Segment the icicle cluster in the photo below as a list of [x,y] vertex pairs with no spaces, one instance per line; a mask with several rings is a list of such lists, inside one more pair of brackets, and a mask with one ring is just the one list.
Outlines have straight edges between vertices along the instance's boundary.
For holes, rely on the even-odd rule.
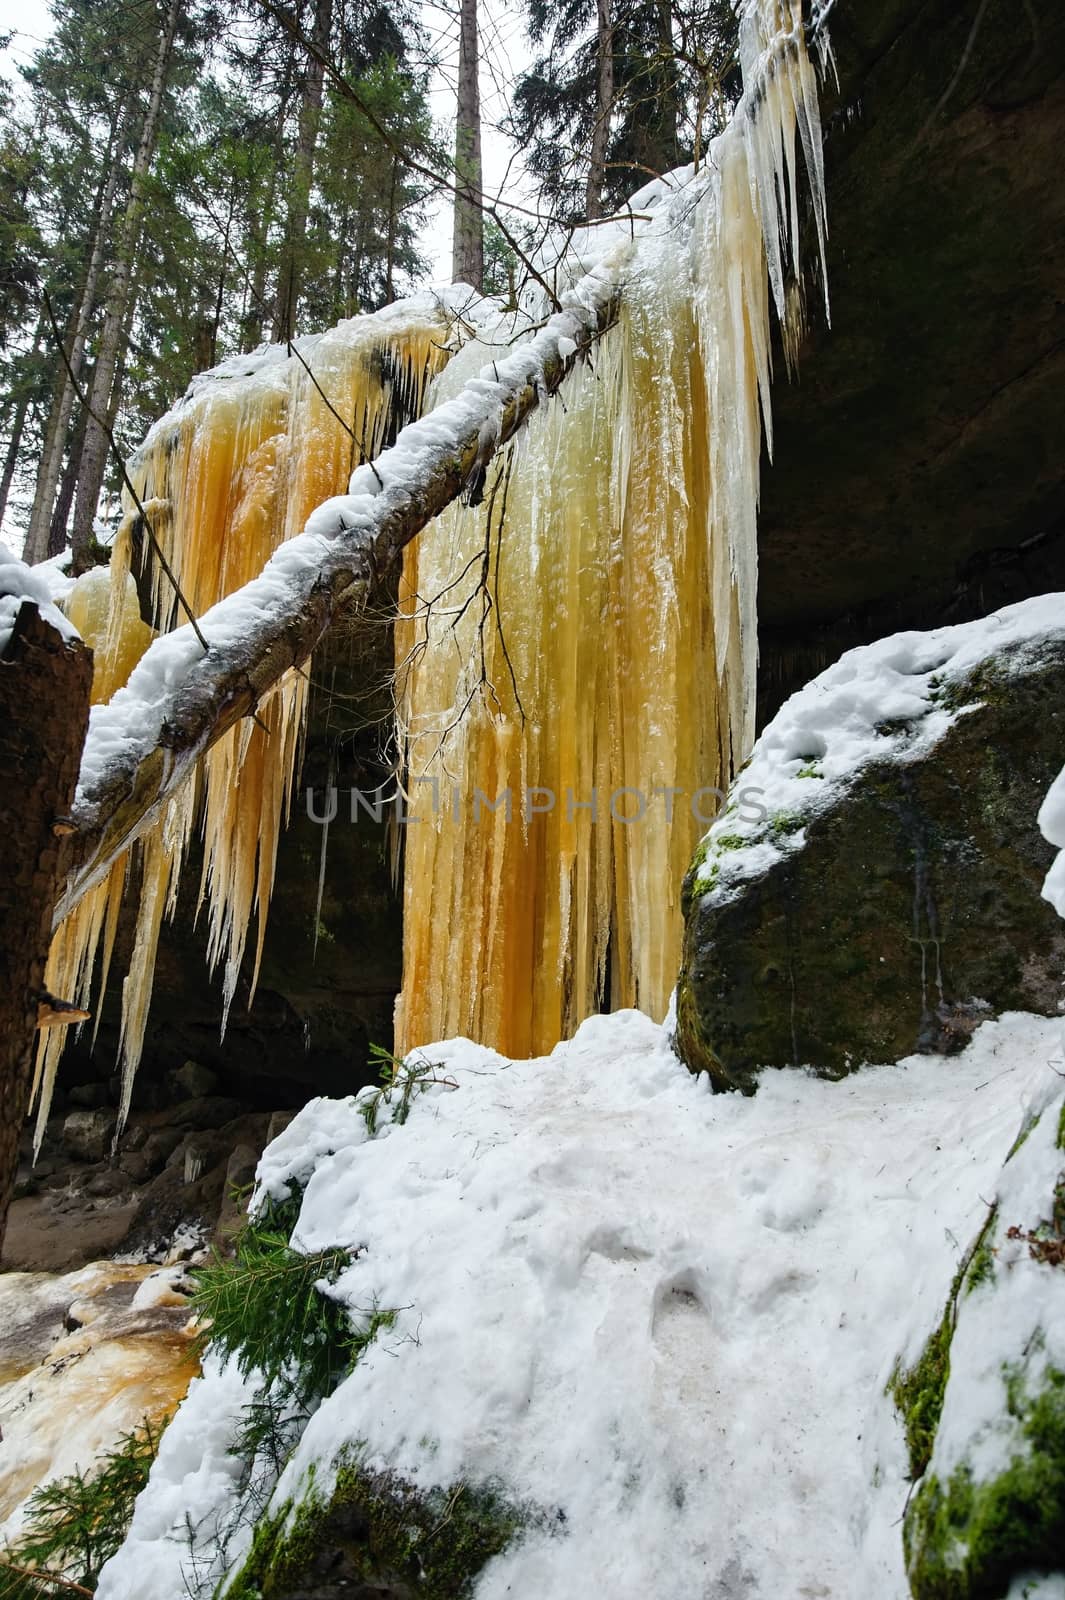
[[[426,383],[447,359],[442,318],[427,299],[407,310],[354,319],[321,336],[232,361],[196,382],[185,402],[157,424],[128,466],[134,486],[185,599],[196,616],[258,575],[277,545],[301,532],[313,509],[346,487],[352,470],[421,410]],[[279,838],[298,766],[307,700],[307,676],[293,671],[258,708],[256,721],[246,719],[216,744],[134,853],[123,856],[56,931],[45,980],[51,992],[89,1005],[107,984],[126,879],[138,884],[139,903],[132,956],[123,982],[120,1054],[124,1076],[119,1124],[124,1121],[143,1044],[162,920],[174,913],[182,862],[197,821],[205,841],[198,904],[206,907],[208,961],[222,966],[224,1015],[234,996],[253,912],[257,917],[252,993],[258,976]],[[131,570],[139,516],[130,508],[120,529],[109,569],[86,573],[66,602],[68,613],[96,652],[93,698],[103,702],[122,686],[153,634],[141,618]],[[38,1143],[44,1131],[64,1030],[43,1033],[37,1064]],[[184,620],[173,586],[158,562],[149,558],[155,626],[165,630]]]
[[[397,1048],[462,1032],[514,1055],[547,1051],[603,1002],[662,1012],[675,977],[680,937],[679,887],[693,847],[753,737],[758,470],[763,426],[769,443],[770,303],[792,353],[801,333],[799,145],[822,254],[825,218],[815,73],[807,55],[799,0],[747,0],[740,25],[745,96],[700,170],[669,175],[635,196],[623,226],[596,228],[555,267],[556,281],[574,283],[593,256],[619,290],[617,322],[509,449],[492,461],[470,505],[453,507],[408,548],[397,637],[398,711],[411,811],[421,820],[405,829],[403,989],[397,1012]],[[155,428],[131,464],[133,481],[190,607],[198,614],[254,577],[266,561],[422,403],[426,381],[448,361],[439,312],[425,299],[217,369]],[[126,877],[140,884],[134,951],[122,991],[123,1117],[141,1050],[161,922],[174,908],[182,860],[198,819],[205,835],[201,883],[211,965],[221,964],[228,1011],[255,911],[257,974],[280,826],[291,795],[306,709],[306,677],[291,673],[249,719],[215,745],[139,846],[84,898],[56,934],[46,982],[53,993],[88,1004],[96,965],[107,979]],[[96,698],[110,697],[147,643],[131,569],[139,529],[131,513],[119,535],[108,578],[82,578],[68,604],[98,654]],[[485,323],[448,368],[440,399],[510,348],[530,319]],[[39,1130],[43,1129],[63,1035],[52,1029],[38,1058]],[[181,619],[172,585],[152,563],[154,623],[165,630]]]
[[[663,1014],[677,974],[681,932],[679,889],[693,849],[753,738],[758,475],[763,422],[770,447],[770,301],[794,344],[801,285],[799,254],[799,141],[823,263],[825,217],[816,78],[806,52],[799,0],[754,0],[741,19],[744,96],[727,131],[711,145],[704,172],[651,185],[631,202],[633,211],[655,210],[653,223],[626,246],[619,322],[565,387],[563,403],[540,409],[510,451],[492,465],[480,507],[454,506],[407,551],[397,652],[412,820],[405,833],[403,990],[397,1009],[397,1050],[460,1034],[519,1057],[547,1052],[603,1003]],[[456,358],[438,384],[445,394],[508,340],[506,325]]]

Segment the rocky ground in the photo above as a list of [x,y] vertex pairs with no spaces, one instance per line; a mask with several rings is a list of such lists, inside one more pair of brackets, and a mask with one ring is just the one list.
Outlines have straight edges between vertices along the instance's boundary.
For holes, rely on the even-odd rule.
[[187,1271],[215,1248],[225,1250],[239,1228],[261,1150],[292,1119],[292,1110],[251,1110],[247,1103],[220,1093],[215,1072],[191,1060],[153,1083],[149,1109],[136,1110],[115,1145],[117,1082],[97,1079],[60,1091],[36,1164],[28,1129],[5,1244],[0,1293],[0,1530],[11,1536],[20,1525],[29,1495],[37,1485],[85,1467],[128,1432],[172,1415],[200,1364],[195,1323],[190,1314],[191,1278]]
[[252,1110],[242,1101],[218,1093],[218,1080],[211,1070],[189,1060],[166,1079],[171,1102],[153,1110],[134,1111],[112,1153],[117,1117],[107,1083],[94,1082],[69,1090],[49,1123],[37,1162],[32,1160],[32,1133],[27,1131],[2,1262],[7,1271],[65,1273],[105,1256],[136,1256],[143,1260],[163,1260],[181,1233],[225,1243],[240,1222],[239,1196],[249,1189],[260,1152],[291,1118],[292,1109]]

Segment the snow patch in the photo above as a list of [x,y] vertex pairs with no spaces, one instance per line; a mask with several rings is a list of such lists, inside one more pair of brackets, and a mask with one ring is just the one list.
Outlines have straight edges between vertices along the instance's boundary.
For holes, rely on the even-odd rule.
[[[977,621],[930,630],[902,632],[850,651],[791,697],[762,732],[736,781],[724,811],[708,831],[696,879],[701,890],[723,904],[740,892],[744,883],[803,845],[802,824],[838,803],[840,796],[872,761],[909,762],[923,757],[940,741],[953,722],[976,704],[956,705],[950,691],[990,660],[1003,672],[1026,670],[1051,641],[1065,640],[1065,594],[1044,595],[1003,608]],[[1065,845],[1065,782],[1059,778],[1040,812],[1041,824],[1061,835],[1051,841]],[[1060,857],[1043,890],[1065,915],[1065,868]]]
[[230,1451],[244,1408],[253,1398],[252,1384],[242,1377],[233,1361],[224,1365],[210,1354],[204,1362],[203,1376],[192,1381],[185,1401],[163,1436],[147,1490],[138,1498],[127,1540],[100,1572],[97,1594],[100,1600],[128,1596],[130,1600],[177,1600],[191,1592],[211,1592],[226,1563],[240,1559],[250,1543],[251,1531],[239,1518],[241,1459]]
[[987,1198],[997,1200],[998,1214],[988,1278],[965,1296],[951,1344],[950,1374],[929,1471],[945,1482],[964,1461],[979,1484],[1004,1473],[1013,1458],[1028,1451],[1022,1432],[1007,1398],[1008,1370],[1023,1368],[1026,1387],[1037,1387],[1047,1366],[1065,1372],[1065,1271],[1034,1259],[1024,1238],[1007,1236],[1011,1227],[1027,1232],[1050,1220],[1055,1188],[1065,1167],[1065,1156],[1057,1144],[1059,1115],[1065,1091],[1061,1077],[1051,1077],[1046,1087],[1054,1087],[1031,1111],[1040,1117],[1013,1158],[1004,1167],[996,1189]]
[[1038,814],[1038,824],[1045,838],[1051,843],[1059,847],[1059,852],[1047,875],[1042,892],[1044,897],[1053,905],[1060,916],[1065,918],[1065,767],[1048,791]]
[[[360,1440],[368,1468],[395,1471],[422,1488],[497,1482],[512,1499],[546,1509],[554,1532],[533,1529],[481,1573],[476,1600],[572,1595],[594,1586],[620,1600],[688,1600],[694,1594],[906,1597],[899,1524],[908,1489],[903,1431],[884,1390],[900,1352],[916,1354],[941,1315],[946,1287],[982,1221],[1023,1114],[1056,1092],[1057,1021],[1015,1014],[984,1024],[959,1059],[917,1056],[831,1084],[797,1071],[764,1074],[756,1097],[715,1096],[672,1055],[666,1030],[635,1011],[592,1018],[546,1058],[515,1063],[460,1039],[424,1049],[440,1081],[413,1099],[409,1120],[368,1139],[356,1100],[311,1102],[262,1157],[258,1191],[281,1197],[292,1182],[306,1185],[294,1242],[307,1251],[338,1245],[358,1254],[332,1290],[356,1312],[395,1307],[396,1320],[312,1418],[274,1493],[273,1507],[302,1492],[311,1469],[323,1489],[340,1454]],[[125,1548],[103,1573],[99,1600],[174,1600],[183,1522],[231,1505],[236,1467],[223,1442],[247,1396],[232,1371],[212,1364],[169,1431]]]
[[66,618],[55,602],[62,599],[72,586],[62,569],[61,563],[69,560],[69,555],[32,567],[0,552],[0,657],[6,652],[18,613],[25,600],[36,602],[43,619],[54,627],[65,640],[72,641],[80,637],[76,629]]

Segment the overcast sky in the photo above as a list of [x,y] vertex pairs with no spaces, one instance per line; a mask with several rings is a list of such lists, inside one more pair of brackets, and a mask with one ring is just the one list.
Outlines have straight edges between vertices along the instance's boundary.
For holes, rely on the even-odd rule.
[[[530,54],[525,36],[522,8],[501,0],[480,0],[482,135],[485,191],[520,201],[525,197],[520,163],[515,160],[514,148],[496,129],[506,109],[515,74],[527,63]],[[455,78],[457,62],[457,28],[450,0],[422,0],[425,23],[433,38],[441,68],[434,73],[430,96],[433,116],[449,140],[453,139]],[[46,0],[0,0],[0,33],[13,33],[9,48],[0,54],[0,72],[16,81],[18,64],[28,63],[51,30],[50,10]],[[422,245],[431,262],[434,278],[450,279],[451,245],[451,207],[443,197],[434,207]]]

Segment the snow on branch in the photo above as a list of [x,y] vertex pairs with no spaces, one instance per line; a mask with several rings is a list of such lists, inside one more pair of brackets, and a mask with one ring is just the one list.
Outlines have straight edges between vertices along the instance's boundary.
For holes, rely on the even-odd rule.
[[353,473],[348,494],[328,500],[311,515],[302,534],[281,546],[258,577],[214,606],[198,620],[208,646],[206,654],[189,624],[155,639],[122,689],[106,705],[94,706],[80,769],[67,886],[54,917],[59,923],[129,845],[144,833],[203,753],[240,719],[253,714],[260,699],[287,671],[304,663],[342,609],[362,609],[405,545],[464,490],[539,404],[557,391],[568,372],[615,320],[620,269],[609,261],[597,265],[567,294],[562,308],[507,358],[489,364],[451,400],[401,431],[394,446]]

